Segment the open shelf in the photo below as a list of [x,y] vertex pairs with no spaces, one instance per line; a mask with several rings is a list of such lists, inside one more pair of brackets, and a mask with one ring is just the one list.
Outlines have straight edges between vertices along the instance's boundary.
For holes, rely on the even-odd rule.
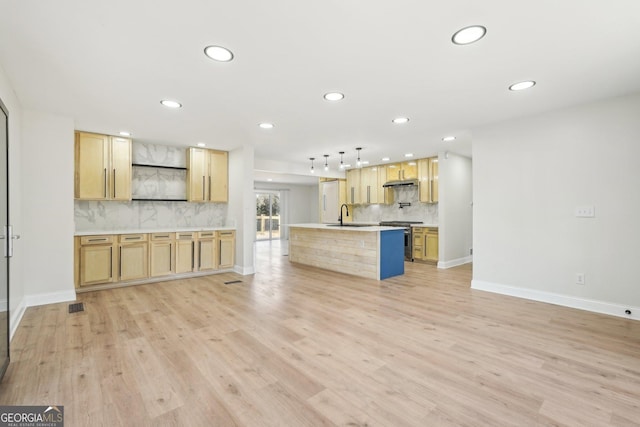
[[183,170],[187,170],[187,168],[185,167],[170,166],[160,165],[142,164],[136,163],[132,163],[133,168],[134,167],[138,167],[159,168],[164,169]]

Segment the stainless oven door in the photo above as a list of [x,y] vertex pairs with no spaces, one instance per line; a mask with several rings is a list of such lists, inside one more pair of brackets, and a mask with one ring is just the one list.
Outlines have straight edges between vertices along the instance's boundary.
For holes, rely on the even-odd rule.
[[413,261],[413,257],[412,256],[413,252],[412,247],[412,238],[411,227],[406,227],[404,230],[404,256],[406,261]]

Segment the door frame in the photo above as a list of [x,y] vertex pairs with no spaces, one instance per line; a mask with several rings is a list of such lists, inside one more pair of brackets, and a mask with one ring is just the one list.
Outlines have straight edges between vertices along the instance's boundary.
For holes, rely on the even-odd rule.
[[4,122],[5,134],[4,148],[5,154],[5,183],[6,187],[5,191],[6,197],[6,224],[0,224],[6,232],[3,240],[4,248],[3,258],[6,263],[6,351],[6,358],[3,354],[0,361],[0,380],[2,380],[10,362],[10,274],[10,262],[9,249],[11,244],[9,228],[10,220],[9,215],[10,211],[9,206],[9,193],[10,189],[9,184],[9,111],[0,98],[0,108],[4,114],[5,118]]

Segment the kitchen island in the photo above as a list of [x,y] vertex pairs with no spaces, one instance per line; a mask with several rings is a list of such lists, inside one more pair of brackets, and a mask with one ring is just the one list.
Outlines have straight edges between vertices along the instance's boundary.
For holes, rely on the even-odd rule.
[[404,229],[397,227],[357,224],[346,224],[342,226],[331,224],[294,224],[289,226],[290,233],[289,244],[289,261],[317,267],[342,273],[380,280],[395,276],[404,274]]

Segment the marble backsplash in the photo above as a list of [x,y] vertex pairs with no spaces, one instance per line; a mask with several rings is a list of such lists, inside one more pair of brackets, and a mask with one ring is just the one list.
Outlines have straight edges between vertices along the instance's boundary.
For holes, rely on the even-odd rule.
[[[76,200],[74,206],[75,232],[92,231],[162,229],[189,227],[208,227],[231,226],[227,222],[227,203],[191,203],[183,201],[80,201]],[[137,199],[186,199],[186,170],[142,167],[133,167],[132,176],[132,198]],[[132,163],[137,164],[177,167],[186,168],[186,149],[182,147],[175,147],[143,143],[134,141],[132,145]]]
[[232,225],[226,223],[227,213],[227,205],[223,203],[199,203],[159,201],[135,201],[129,202],[107,201],[81,201],[75,200],[75,232],[92,231],[163,229],[189,227],[216,227]]
[[[382,221],[420,221],[426,224],[438,224],[438,204],[425,203],[419,202],[419,194],[417,186],[409,186],[405,187],[396,187],[393,189],[395,202],[391,205],[378,204],[372,205],[364,205],[354,206],[353,213],[355,222],[371,222],[376,223]],[[411,205],[399,209],[399,202],[407,203],[411,203]]]

